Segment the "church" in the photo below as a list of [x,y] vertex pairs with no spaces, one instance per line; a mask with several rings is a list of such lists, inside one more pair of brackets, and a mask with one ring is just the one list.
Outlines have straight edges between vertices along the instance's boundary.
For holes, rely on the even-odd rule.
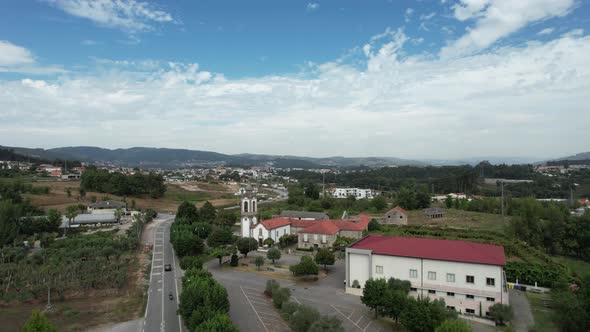
[[258,221],[257,212],[257,197],[253,190],[249,187],[244,192],[242,196],[240,205],[241,211],[241,237],[248,237],[256,239],[262,248],[265,239],[270,238],[276,243],[284,235],[298,235],[298,248],[309,249],[330,248],[338,236],[344,236],[358,239],[362,238],[364,232],[367,228],[371,217],[363,214],[342,220],[326,220],[322,214],[317,214],[316,218],[310,217],[310,213],[300,212],[307,215],[305,218],[292,217],[294,211],[290,211],[289,217],[282,216],[274,217],[267,220]]

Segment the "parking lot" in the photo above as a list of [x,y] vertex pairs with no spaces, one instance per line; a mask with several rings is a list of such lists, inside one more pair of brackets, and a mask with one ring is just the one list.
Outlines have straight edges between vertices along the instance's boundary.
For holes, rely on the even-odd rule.
[[270,299],[263,295],[263,289],[259,289],[239,286],[240,288],[257,317],[263,325],[266,331],[273,332],[288,332],[290,329],[279,315],[277,311],[274,307]]

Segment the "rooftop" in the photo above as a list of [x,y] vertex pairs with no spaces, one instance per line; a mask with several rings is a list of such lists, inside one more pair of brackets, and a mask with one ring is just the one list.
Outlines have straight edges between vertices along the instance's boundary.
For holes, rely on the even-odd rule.
[[286,210],[281,212],[280,216],[282,217],[297,218],[310,218],[318,220],[325,220],[329,219],[328,215],[324,213],[319,212],[297,211]]
[[125,202],[109,200],[110,201],[103,201],[91,204],[90,203],[90,207],[95,209],[114,208],[122,208],[126,207],[126,203]]
[[373,254],[420,258],[449,261],[495,265],[505,265],[506,262],[504,252],[504,248],[501,246],[456,240],[386,236],[376,235],[370,235],[348,247],[350,248],[371,250]]

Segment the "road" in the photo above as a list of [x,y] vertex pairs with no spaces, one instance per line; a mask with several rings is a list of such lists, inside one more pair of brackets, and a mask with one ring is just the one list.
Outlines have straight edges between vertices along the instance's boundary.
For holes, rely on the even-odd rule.
[[[143,332],[149,332],[182,331],[182,324],[180,316],[177,315],[179,290],[181,285],[181,270],[169,239],[170,233],[170,226],[174,219],[174,215],[160,215],[157,219],[161,219],[154,232],[154,244],[147,305],[144,320]],[[164,264],[172,264],[172,271],[164,271]],[[168,294],[172,294],[173,298],[171,301]]]

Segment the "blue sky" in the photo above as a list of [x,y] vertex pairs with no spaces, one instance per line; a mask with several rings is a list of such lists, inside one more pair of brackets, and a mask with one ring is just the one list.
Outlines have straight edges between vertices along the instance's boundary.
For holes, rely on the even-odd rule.
[[242,152],[310,155],[393,156],[412,158],[452,158],[488,155],[549,157],[590,150],[585,134],[590,120],[582,104],[589,90],[590,6],[587,1],[568,0],[352,1],[249,1],[6,0],[0,3],[0,145],[47,147],[70,145],[94,145],[108,147],[153,146],[201,149],[232,153]]

